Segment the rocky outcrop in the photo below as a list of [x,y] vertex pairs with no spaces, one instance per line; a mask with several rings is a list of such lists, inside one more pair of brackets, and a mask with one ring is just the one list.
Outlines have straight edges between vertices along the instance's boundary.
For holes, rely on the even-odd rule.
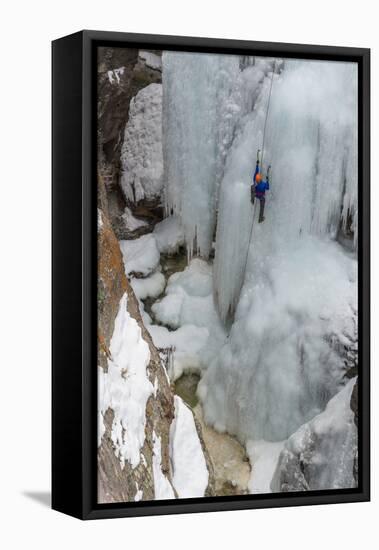
[[161,82],[161,70],[149,68],[138,55],[138,50],[130,48],[115,48],[99,47],[98,52],[98,116],[99,148],[106,163],[117,166],[119,159],[124,130],[128,119],[130,100],[143,88],[154,82]]
[[[158,352],[142,322],[137,301],[124,272],[124,266],[119,245],[106,215],[99,208],[98,229],[98,362],[103,371],[107,371],[107,361],[110,357],[109,347],[121,298],[126,291],[128,297],[127,308],[129,313],[137,322],[141,330],[143,339],[149,344],[150,360],[148,367],[148,377],[154,388],[158,388],[156,393],[149,398],[146,408],[145,442],[141,450],[143,458],[134,470],[127,461],[123,467],[114,450],[111,434],[113,411],[109,408],[104,417],[105,431],[98,452],[98,471],[99,475],[98,494],[99,502],[133,501],[137,494],[144,499],[155,499],[152,460],[153,462],[153,431],[161,440],[161,469],[166,478],[171,481],[169,454],[169,433],[171,421],[174,416],[174,408],[173,395]],[[100,191],[102,186],[100,181],[99,185]]]
[[[98,347],[99,387],[107,383],[105,393],[114,389],[112,376],[116,376],[116,383],[123,387],[123,378],[128,379],[128,368],[121,369],[113,356],[112,339],[117,331],[120,315],[123,321],[129,320],[147,356],[145,387],[149,390],[145,401],[143,419],[144,433],[141,441],[133,455],[133,460],[129,460],[126,451],[131,441],[130,427],[120,416],[124,403],[112,404],[112,398],[102,396],[99,417],[98,475],[98,502],[103,503],[175,498],[179,495],[173,483],[173,463],[171,453],[170,431],[175,415],[174,395],[161,356],[142,321],[138,301],[125,274],[124,264],[118,240],[134,238],[152,231],[154,225],[164,217],[159,197],[149,196],[140,202],[130,201],[129,208],[127,198],[120,185],[120,156],[130,109],[130,103],[140,90],[161,81],[160,52],[140,52],[135,49],[99,48],[98,55]],[[214,481],[213,468],[205,447],[200,426],[194,421],[208,471],[208,485],[205,492],[206,496],[214,494]],[[122,401],[128,399],[126,391],[117,398]],[[151,116],[159,116],[159,110]]]
[[350,403],[350,407],[354,414],[354,422],[358,429],[358,380],[357,380],[354,385],[353,391],[352,391]]
[[[358,378],[354,385],[353,391],[352,391],[350,403],[350,407],[353,412],[354,416],[354,422],[358,431]],[[356,451],[354,459],[353,472],[354,478],[357,485],[358,483],[358,474],[359,476],[358,467],[358,451]]]
[[[142,89],[153,83],[161,83],[161,69],[158,63],[152,63],[149,55],[141,57],[137,49],[127,48],[114,48],[100,47],[98,51],[98,149],[99,169],[103,178],[108,199],[108,214],[113,229],[117,231],[119,238],[126,238],[123,235],[126,231],[122,217],[127,202],[120,185],[120,156],[123,143],[126,125],[129,119],[130,102],[138,93]],[[159,58],[160,52],[155,51],[152,59]],[[157,203],[153,201],[152,210],[156,209]],[[150,211],[150,204],[147,200],[146,208]],[[163,219],[161,213],[159,219]]]
[[[111,339],[115,329],[115,320],[118,314],[122,297],[127,294],[127,314],[138,324],[140,336],[148,346],[150,360],[146,369],[147,377],[151,385],[152,391],[146,403],[144,441],[140,451],[140,459],[137,465],[133,465],[128,461],[121,460],[117,452],[113,430],[115,419],[115,411],[110,406],[101,416],[102,431],[98,449],[98,503],[122,502],[140,500],[152,500],[156,498],[177,498],[177,492],[172,482],[172,467],[170,457],[170,427],[175,414],[174,397],[161,357],[142,321],[138,301],[125,275],[123,261],[119,245],[107,215],[107,197],[104,191],[104,182],[99,177],[98,210],[98,362],[101,373],[107,373],[112,363]],[[205,453],[209,475],[207,494],[213,494],[213,469]],[[128,434],[123,427],[121,438],[125,445],[128,441]],[[166,487],[157,494],[157,485]]]
[[352,378],[343,389],[330,400],[325,410],[309,422],[300,427],[285,443],[284,447],[279,457],[278,464],[271,483],[271,492],[282,492],[333,489],[356,487],[357,481],[356,473],[357,463],[357,428],[354,421],[354,415],[351,409],[351,401],[356,380]]

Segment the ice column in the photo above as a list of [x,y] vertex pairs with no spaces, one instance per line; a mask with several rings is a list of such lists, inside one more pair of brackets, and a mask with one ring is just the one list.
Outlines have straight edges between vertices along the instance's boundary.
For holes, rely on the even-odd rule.
[[165,174],[166,205],[168,213],[174,213],[180,216],[184,230],[186,244],[189,255],[198,254],[206,258],[210,254],[215,226],[217,195],[217,188],[221,175],[226,152],[232,138],[233,126],[240,107],[233,100],[229,101],[240,72],[238,56],[227,56],[170,52],[163,52],[163,143]]

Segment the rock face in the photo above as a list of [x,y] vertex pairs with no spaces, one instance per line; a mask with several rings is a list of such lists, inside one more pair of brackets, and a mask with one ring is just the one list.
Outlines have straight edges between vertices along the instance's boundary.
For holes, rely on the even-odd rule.
[[[128,432],[124,429],[116,442],[114,433],[115,411],[110,407],[100,416],[101,426],[98,453],[98,502],[103,503],[151,500],[158,498],[176,498],[178,494],[172,482],[173,476],[170,454],[170,427],[175,415],[174,396],[164,367],[160,355],[143,323],[140,313],[138,301],[125,275],[123,261],[119,245],[107,215],[107,198],[104,188],[104,182],[99,177],[98,210],[98,363],[101,375],[107,374],[112,363],[111,341],[115,328],[115,323],[123,296],[127,296],[127,314],[139,327],[138,331],[148,348],[150,357],[146,370],[146,374],[152,389],[151,394],[146,402],[144,440],[137,465],[127,461],[121,461],[117,451],[118,446],[128,443]],[[206,453],[204,455],[208,470],[208,480],[207,495],[213,493],[213,470]],[[204,450],[202,438],[199,439]],[[196,425],[197,431],[201,429]]]
[[271,492],[283,492],[346,488],[355,487],[357,482],[356,474],[357,462],[357,429],[354,419],[354,415],[350,404],[356,379],[351,379],[341,391],[330,400],[325,410],[311,421],[303,425],[287,440],[279,457],[278,464],[271,483]]
[[[142,175],[142,186],[147,180],[154,192],[131,197],[123,191],[120,184],[121,168],[120,157],[127,125],[133,100],[135,115],[128,147],[130,154],[123,163],[124,172],[133,173],[133,167],[128,164],[137,154],[139,167],[151,159],[151,147],[160,141],[155,134],[148,137],[143,150],[144,160],[138,157],[140,152],[133,149],[148,121],[156,131],[161,124],[161,73],[160,52],[139,52],[135,49],[99,48],[98,55],[98,342],[99,388],[98,495],[98,503],[105,503],[174,498],[194,490],[193,486],[183,486],[183,475],[179,475],[181,488],[176,489],[173,482],[174,476],[179,477],[175,467],[186,462],[186,445],[177,446],[182,436],[177,427],[173,430],[176,411],[174,397],[161,357],[142,321],[138,301],[125,274],[124,263],[118,239],[131,239],[150,232],[163,215],[159,193],[160,181],[153,181],[161,160],[161,151],[155,151],[155,166]],[[192,440],[205,467],[202,472],[203,479],[208,480],[204,493],[207,497],[215,493],[213,468],[201,434],[201,427],[193,420]],[[140,351],[147,362],[142,362],[142,390],[133,384],[133,367],[140,358]],[[132,399],[137,387],[144,399]],[[175,456],[169,456],[174,446],[178,449]],[[174,432],[176,444],[169,440]],[[123,369],[123,358],[129,357]],[[139,423],[134,434],[137,419]],[[144,113],[147,108],[147,121]]]
[[[139,50],[130,48],[114,48],[100,47],[98,51],[98,147],[99,169],[103,178],[108,199],[108,215],[112,226],[116,233],[118,238],[127,238],[128,230],[125,226],[123,218],[127,201],[120,185],[121,170],[120,157],[124,139],[125,129],[129,119],[129,112],[131,100],[137,95],[139,91],[153,83],[161,83],[161,67],[157,60],[160,60],[160,51],[144,52],[144,56],[139,56]],[[131,202],[133,213],[152,224],[162,219],[163,212],[159,205],[159,201],[149,198],[138,205],[142,212],[134,211],[135,203]]]
[[[358,378],[354,385],[353,391],[352,391],[350,403],[350,407],[353,412],[354,416],[354,422],[357,429],[358,431]],[[358,483],[358,474],[359,476],[358,467],[358,452],[355,453],[353,470],[354,478],[357,485]]]
[[[146,408],[146,417],[145,442],[141,452],[144,459],[140,461],[138,467],[133,469],[131,465],[126,462],[123,468],[115,452],[111,436],[112,423],[114,414],[109,408],[104,417],[105,431],[98,452],[98,502],[133,501],[138,493],[142,499],[154,499],[154,481],[152,477],[153,443],[153,431],[160,437],[162,449],[161,462],[162,472],[171,483],[169,456],[169,432],[171,421],[174,415],[174,406],[172,393],[161,363],[159,355],[143,325],[139,312],[138,303],[124,273],[124,266],[119,245],[104,211],[99,210],[98,248],[99,252],[98,275],[98,363],[103,370],[107,372],[107,361],[110,357],[109,347],[121,298],[126,291],[128,298],[128,312],[139,324],[143,337],[148,344],[151,358],[148,367],[148,374],[152,385],[159,388],[155,397],[149,398]],[[103,187],[100,181],[99,188]]]
[[154,82],[161,82],[161,70],[157,68],[151,69],[138,55],[138,50],[130,48],[112,48],[100,47],[98,51],[98,117],[99,147],[106,162],[115,166],[118,164],[125,126],[128,120],[129,107],[131,99],[143,88]]

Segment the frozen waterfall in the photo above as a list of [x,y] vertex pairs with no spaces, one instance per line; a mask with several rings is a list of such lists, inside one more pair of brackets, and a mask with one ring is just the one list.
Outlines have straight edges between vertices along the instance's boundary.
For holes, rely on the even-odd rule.
[[[346,227],[348,219],[352,220],[350,230],[357,236],[357,75],[354,65],[313,62],[286,61],[284,70],[274,78],[272,95],[268,114],[263,172],[269,162],[273,169],[271,189],[267,196],[265,228],[258,227],[257,216],[253,224],[250,255],[257,253],[256,238],[264,241],[263,251],[274,254],[276,249],[296,240],[305,234],[330,235],[333,239],[337,236],[341,222]],[[218,230],[219,235],[228,234],[228,242],[222,239],[216,241],[215,275],[216,294],[223,297],[222,303],[218,301],[220,315],[224,320],[229,313],[234,313],[240,290],[244,281],[247,249],[240,247],[240,238],[234,241],[232,225],[236,223],[243,229],[252,224],[254,207],[236,210],[230,201],[229,208],[219,209]],[[239,130],[228,153],[224,176],[221,186],[220,204],[223,205],[223,194],[230,195],[230,188],[240,181],[251,183],[256,151],[261,146],[264,121],[268,106],[269,84],[270,76],[267,76],[253,110],[239,122]]]
[[[219,185],[223,176],[225,160],[235,134],[237,121],[251,108],[269,62],[261,60],[253,66],[234,55],[195,54],[172,52],[164,52],[162,57],[163,71],[163,143],[166,201],[166,207],[169,214],[174,213],[181,217],[189,257],[196,254],[207,258],[211,250],[215,227]],[[240,67],[243,63],[246,67],[243,72]]]
[[357,300],[357,260],[334,241],[343,225],[351,224],[350,230],[356,235],[357,190],[357,74],[355,65],[310,62],[286,61],[284,70],[275,78],[267,127],[265,159],[273,165],[273,175],[263,224],[254,223],[245,277],[246,256],[235,252],[242,249],[241,238],[231,226],[237,223],[243,232],[251,224],[254,208],[231,212],[236,199],[223,209],[223,194],[227,197],[232,187],[251,176],[255,158],[249,158],[249,148],[258,148],[266,90],[264,86],[253,111],[240,123],[241,129],[228,152],[221,192],[217,234],[214,276],[220,314],[224,319],[237,302],[238,286],[243,286],[229,340],[206,373],[201,383],[206,419],[219,427],[239,436],[241,440],[254,439],[283,440],[324,408],[343,382],[344,362],[333,341],[349,346],[355,339]]
[[[217,218],[215,273],[215,295],[222,320],[234,313],[244,279],[248,240],[233,228],[236,223],[242,232],[252,224],[253,209],[237,207],[245,200],[243,188],[233,189],[241,183],[251,185],[257,148],[261,148],[273,62],[268,60],[230,56],[165,52],[163,56],[163,139],[167,211],[181,216],[189,258],[195,253],[207,258],[210,252]],[[355,65],[345,63],[278,60],[268,118],[264,159],[273,165],[272,192],[269,192],[264,237],[270,248],[279,234],[291,240],[304,233],[327,234],[335,238],[342,227],[357,236],[357,73]],[[255,221],[252,233],[252,248],[255,240]]]
[[233,320],[228,341],[209,365],[199,385],[206,421],[239,437],[242,442],[251,439],[283,440],[325,408],[327,401],[341,388],[344,363],[335,341],[347,346],[355,340],[357,302],[357,264],[354,254],[346,252],[336,241],[340,232],[357,237],[357,66],[347,63],[286,60],[277,60],[267,124],[263,171],[272,164],[272,176],[266,202],[265,223],[259,224],[249,196],[257,149],[261,147],[273,61],[229,56],[165,52],[163,56],[163,145],[167,211],[178,215],[182,222],[188,253],[209,257],[216,227],[214,274],[214,295],[221,319]]

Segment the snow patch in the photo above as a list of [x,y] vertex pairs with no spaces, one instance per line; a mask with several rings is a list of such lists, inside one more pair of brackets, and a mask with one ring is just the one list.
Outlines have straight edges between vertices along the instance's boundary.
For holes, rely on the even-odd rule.
[[131,285],[136,295],[139,300],[144,300],[149,297],[152,298],[157,298],[164,290],[166,283],[164,275],[161,272],[157,271],[153,273],[153,274],[146,278],[135,278],[131,279]]
[[137,490],[136,495],[135,493],[134,500],[136,502],[140,502],[138,501],[142,500],[143,496],[143,491],[141,490]]
[[204,496],[208,483],[209,475],[201,444],[196,427],[192,411],[186,406],[180,397],[175,396],[175,417],[170,428],[170,452],[173,474],[173,483],[178,494],[179,498],[191,498]]
[[162,470],[161,459],[162,459],[161,452],[161,441],[159,436],[153,430],[153,472],[154,482],[155,500],[161,500],[172,499],[176,498],[174,491],[167,477],[163,474]]
[[139,228],[148,226],[148,223],[142,220],[135,217],[134,216],[131,210],[127,207],[125,207],[124,212],[121,217],[122,217],[125,226],[127,230],[132,231],[134,231]]
[[121,67],[116,69],[107,71],[107,73],[108,79],[111,85],[120,83],[120,78],[124,73],[125,67]]
[[163,349],[172,348],[172,356],[170,364],[169,375],[171,380],[177,380],[185,370],[199,370],[205,366],[201,358],[201,352],[206,346],[208,341],[209,333],[207,327],[197,327],[193,325],[183,325],[178,330],[170,331],[165,326],[149,325],[147,327],[152,337],[154,343],[156,347]]
[[246,447],[249,458],[252,468],[248,486],[251,494],[260,494],[272,492],[270,486],[271,481],[278,463],[279,456],[284,446],[285,441],[279,442],[270,442],[262,440],[258,441],[248,441]]
[[159,264],[160,256],[154,236],[151,234],[147,234],[133,240],[120,240],[119,242],[124,261],[125,273],[129,276],[132,272],[141,274],[145,277],[154,271]]
[[212,293],[212,266],[203,260],[199,259],[193,259],[185,270],[174,274],[169,278],[166,288],[164,297],[153,305],[152,310],[157,320],[175,330],[170,331],[165,327],[153,325],[147,326],[157,347],[173,347],[173,352],[172,364],[170,374],[171,379],[177,379],[186,369],[197,369],[206,368],[211,360],[215,357],[226,338],[226,334],[215,309]]
[[161,253],[174,254],[178,251],[179,247],[184,244],[184,236],[183,229],[180,223],[178,216],[173,215],[156,224],[154,228],[153,233],[157,241],[158,248]]
[[121,300],[109,348],[111,357],[108,361],[108,372],[104,372],[100,367],[98,371],[98,383],[99,387],[98,400],[98,444],[100,445],[105,430],[103,417],[109,408],[114,412],[111,434],[116,456],[120,459],[122,468],[127,460],[135,468],[140,463],[140,451],[145,441],[146,405],[148,398],[153,394],[154,388],[148,378],[147,367],[150,360],[150,351],[147,343],[142,337],[141,330],[136,321],[129,314],[127,310],[127,294],[125,293]]
[[97,209],[97,225],[98,233],[101,230],[104,224],[102,217],[102,213],[100,209]]

